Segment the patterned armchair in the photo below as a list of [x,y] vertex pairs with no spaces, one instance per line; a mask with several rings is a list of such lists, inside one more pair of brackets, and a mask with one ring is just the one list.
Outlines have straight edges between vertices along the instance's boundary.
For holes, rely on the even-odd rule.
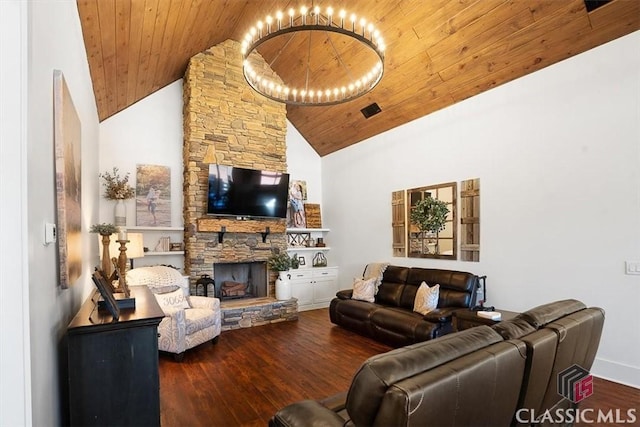
[[148,286],[155,296],[165,315],[158,328],[159,338],[158,344],[159,350],[174,354],[175,360],[182,361],[186,350],[209,341],[216,343],[221,332],[221,312],[219,299],[189,295],[189,284],[188,277],[184,277],[175,269],[162,266],[142,267],[129,271],[126,276],[129,286],[144,285]]

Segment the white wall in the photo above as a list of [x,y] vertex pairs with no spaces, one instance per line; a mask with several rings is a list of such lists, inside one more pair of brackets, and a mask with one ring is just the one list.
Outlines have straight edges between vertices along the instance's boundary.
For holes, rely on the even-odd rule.
[[8,2],[0,2],[0,95],[0,192],[2,199],[0,205],[0,299],[0,425],[31,425],[31,389],[29,331],[29,291],[27,278],[28,256],[26,243],[28,234],[26,221],[27,207],[26,111],[27,77],[27,24],[28,20],[26,3],[16,1]]
[[[640,260],[640,54],[640,31],[517,80],[323,158],[323,213],[331,232],[333,252],[341,269],[342,287],[350,288],[349,278],[362,273],[365,263],[387,260],[395,264],[463,270],[487,276],[489,304],[518,312],[556,299],[575,298],[607,310],[605,329],[592,373],[640,388],[640,310],[635,309],[640,299],[640,276],[624,275],[625,260]],[[470,178],[481,178],[481,262],[477,263],[392,257],[391,224],[391,191]],[[384,101],[379,100],[383,113],[370,120],[384,120]]]
[[322,176],[321,161],[320,157],[293,125],[287,119],[287,132],[286,136],[287,152],[287,159],[288,171],[292,180],[302,180],[307,182],[307,201],[310,203],[321,203],[322,199]]
[[[97,197],[95,193],[97,165],[97,115],[75,0],[30,2],[16,1],[2,1],[3,28],[2,37],[5,42],[5,18],[13,20],[14,36],[6,40],[16,44],[15,49],[2,52],[3,78],[6,64],[24,67],[13,84],[18,87],[20,99],[9,98],[5,105],[3,82],[2,107],[20,110],[17,118],[23,121],[12,124],[20,129],[15,140],[1,142],[3,146],[14,143],[20,149],[10,151],[12,158],[3,157],[3,162],[11,162],[21,171],[10,182],[18,187],[21,194],[15,205],[2,194],[2,217],[11,208],[24,215],[23,223],[16,221],[14,226],[22,241],[9,240],[19,253],[8,259],[20,273],[13,280],[1,282],[3,297],[9,289],[13,295],[28,295],[23,314],[19,314],[8,323],[2,322],[1,346],[16,352],[23,359],[20,364],[2,359],[2,384],[13,387],[10,377],[5,377],[5,370],[11,370],[14,375],[23,375],[28,383],[18,384],[8,401],[3,387],[2,425],[58,425],[63,423],[66,381],[62,342],[68,324],[93,286],[90,279],[92,268],[90,261],[92,252],[97,253],[89,244],[88,228],[97,218]],[[43,246],[44,222],[56,222],[53,123],[53,69],[58,69],[63,72],[82,125],[81,165],[82,169],[83,245],[88,256],[83,261],[83,274],[67,291],[58,287],[57,249],[55,244]],[[7,327],[21,332],[28,345],[4,332]],[[5,413],[5,403],[10,403],[13,413]],[[21,298],[10,298],[19,305]]]
[[[183,152],[183,107],[182,78],[145,98],[100,123],[99,169],[101,173],[111,171],[113,167],[118,167],[120,175],[130,173],[130,184],[135,187],[137,165],[145,164],[168,166],[171,172],[171,227],[183,227]],[[148,252],[146,257],[134,260],[134,266],[138,267],[147,265],[168,264],[183,269],[184,257],[180,254],[165,256],[149,256]],[[181,242],[183,238],[183,231],[162,231],[144,232],[144,245],[152,251],[160,237],[168,236],[172,242]],[[103,180],[100,178],[96,190],[100,195],[100,222],[114,223],[114,202],[103,198]],[[135,200],[127,200],[127,226],[136,226]],[[94,244],[99,246],[97,239]]]
[[[171,187],[172,197],[171,218],[172,226],[180,228],[183,224],[182,186],[183,180],[183,163],[182,158],[183,136],[183,109],[182,78],[145,98],[100,123],[99,166],[101,172],[111,171],[113,167],[117,167],[122,175],[130,172],[130,183],[135,186],[137,165],[144,164],[168,166],[171,170]],[[100,221],[114,223],[114,202],[103,198],[103,180],[99,179],[99,186],[96,190],[100,195]],[[136,225],[134,200],[127,200],[127,225]]]

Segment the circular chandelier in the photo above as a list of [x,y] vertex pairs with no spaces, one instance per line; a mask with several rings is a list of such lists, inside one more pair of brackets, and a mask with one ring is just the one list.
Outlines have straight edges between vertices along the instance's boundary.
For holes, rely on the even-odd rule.
[[[268,16],[251,28],[242,41],[243,69],[244,78],[253,89],[267,98],[287,104],[313,106],[331,105],[349,101],[361,96],[372,90],[381,80],[384,69],[384,55],[385,45],[378,29],[365,19],[341,10],[336,15],[330,6],[324,12],[317,6],[310,8],[303,6],[299,10],[289,9],[287,15],[279,10],[274,17]],[[253,66],[249,56],[260,46],[269,40],[290,35],[276,50],[274,58],[269,64],[270,68],[289,45],[296,45],[292,41],[294,37],[301,35],[308,37],[308,41],[298,41],[297,46],[307,46],[306,64],[304,58],[304,53],[296,52],[297,57],[286,59],[306,66],[304,80],[289,85],[264,72],[261,66]],[[324,67],[315,67],[322,69],[312,71],[310,64],[313,55],[311,37],[315,34],[316,40],[318,32],[326,32],[326,38],[323,43],[324,49],[332,52],[332,60],[340,65],[346,77],[341,81],[335,81],[336,74],[331,75],[331,84],[309,82],[310,74],[325,74]],[[329,33],[348,37],[347,42],[354,42],[368,52],[367,56],[375,58],[362,69],[362,54],[351,58],[352,68],[348,67],[343,57],[346,51],[341,55]],[[353,68],[359,69],[355,74]],[[341,48],[346,43],[340,43]]]

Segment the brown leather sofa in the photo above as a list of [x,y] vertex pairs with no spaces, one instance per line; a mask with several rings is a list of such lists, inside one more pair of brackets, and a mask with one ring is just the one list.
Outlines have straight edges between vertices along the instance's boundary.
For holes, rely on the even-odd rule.
[[432,340],[400,348],[369,358],[355,374],[348,392],[325,400],[307,400],[289,405],[277,412],[270,421],[269,426],[408,426],[413,425],[436,426],[444,425],[475,426],[543,425],[551,423],[544,419],[538,424],[546,411],[558,408],[575,408],[575,404],[559,395],[556,388],[558,374],[576,364],[588,371],[591,367],[598,347],[604,321],[604,312],[598,308],[587,308],[577,300],[565,300],[537,307],[509,320],[493,326],[479,326]]
[[[478,285],[478,277],[472,273],[456,271],[410,267],[388,266],[385,271],[374,302],[370,302],[351,299],[352,290],[341,290],[331,302],[329,310],[331,321],[337,325],[395,347],[403,346],[436,338],[452,332],[452,315],[455,310],[469,307],[474,303],[476,290]],[[440,285],[438,308],[424,316],[413,311],[415,296],[418,288],[423,281],[432,286],[436,284]]]

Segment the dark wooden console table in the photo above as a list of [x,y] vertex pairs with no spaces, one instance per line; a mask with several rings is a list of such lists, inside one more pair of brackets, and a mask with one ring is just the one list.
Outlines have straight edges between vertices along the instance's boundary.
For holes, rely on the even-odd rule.
[[157,326],[165,315],[147,286],[131,287],[131,294],[136,300],[136,309],[121,309],[119,321],[113,322],[108,311],[97,310],[96,303],[99,293],[88,298],[67,328],[69,385],[70,425],[90,426],[160,426],[160,416]]

